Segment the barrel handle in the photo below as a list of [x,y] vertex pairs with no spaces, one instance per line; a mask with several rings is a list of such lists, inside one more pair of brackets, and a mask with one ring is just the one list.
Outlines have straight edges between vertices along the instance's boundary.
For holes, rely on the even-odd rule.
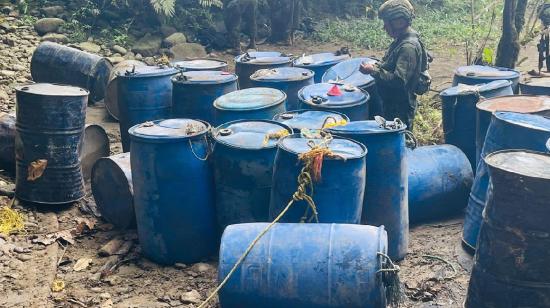
[[381,252],[377,252],[377,255],[380,257],[381,269],[377,271],[377,274],[382,274],[383,279],[386,290],[386,297],[391,307],[397,307],[401,299],[400,281],[399,276],[400,267],[393,262],[389,256]]
[[207,153],[206,153],[205,157],[202,158],[197,155],[194,149],[192,140],[190,139],[188,140],[191,151],[196,158],[201,161],[207,161],[213,149],[211,147],[210,143],[207,138],[206,135],[203,135],[203,138],[205,142],[206,146]]
[[418,141],[416,137],[411,131],[407,130],[405,130],[405,138],[406,146],[412,150],[416,149],[418,146]]
[[548,139],[548,141],[546,143],[547,152],[550,153],[550,139]]

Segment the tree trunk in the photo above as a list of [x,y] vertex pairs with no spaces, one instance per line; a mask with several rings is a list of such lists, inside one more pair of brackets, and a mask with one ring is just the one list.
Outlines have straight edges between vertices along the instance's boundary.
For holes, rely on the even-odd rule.
[[527,0],[505,0],[503,15],[503,32],[499,42],[497,52],[496,65],[501,67],[514,68],[518,58],[520,49],[518,30],[523,29],[525,9]]

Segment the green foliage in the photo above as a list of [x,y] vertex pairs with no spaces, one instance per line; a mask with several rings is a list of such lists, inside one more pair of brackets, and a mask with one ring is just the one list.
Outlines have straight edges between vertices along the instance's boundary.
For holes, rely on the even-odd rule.
[[418,102],[418,106],[414,124],[414,133],[420,145],[427,145],[444,143],[443,142],[442,117],[441,108],[439,101],[432,98],[429,95],[419,96]]
[[199,2],[202,6],[207,7],[212,7],[212,6],[220,8],[223,7],[223,2],[220,0],[199,0]]
[[485,47],[483,50],[482,55],[482,61],[484,64],[493,65],[494,63],[494,58],[495,54],[494,53],[494,49]]
[[175,0],[150,0],[150,2],[153,7],[157,13],[168,17],[172,17],[174,15],[175,11]]

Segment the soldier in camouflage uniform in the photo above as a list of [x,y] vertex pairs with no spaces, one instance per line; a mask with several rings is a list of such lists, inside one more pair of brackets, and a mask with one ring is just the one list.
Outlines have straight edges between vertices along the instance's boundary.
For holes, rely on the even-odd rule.
[[287,45],[293,45],[294,41],[294,33],[299,27],[301,16],[302,4],[302,0],[268,0],[270,10],[271,28],[271,34],[270,41],[274,43],[283,43]]
[[240,34],[242,22],[246,23],[248,28],[248,34],[250,38],[250,42],[248,46],[249,49],[256,49],[257,24],[256,24],[257,0],[225,0],[223,12],[224,20],[228,33],[228,39],[234,51],[234,53],[239,54],[242,52],[240,44]]
[[360,71],[365,74],[373,75],[383,102],[383,117],[389,120],[399,118],[412,130],[417,104],[415,89],[420,76],[423,56],[423,47],[420,42],[418,34],[411,27],[411,23],[414,16],[414,9],[408,0],[387,0],[380,8],[378,14],[384,23],[384,28],[388,35],[394,39],[381,62],[374,64],[361,64]]

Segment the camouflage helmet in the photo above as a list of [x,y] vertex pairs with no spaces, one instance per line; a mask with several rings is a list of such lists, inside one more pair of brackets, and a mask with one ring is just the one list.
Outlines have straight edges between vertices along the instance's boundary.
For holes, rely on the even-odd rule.
[[543,24],[543,25],[547,26],[550,25],[550,5],[549,3],[545,3],[540,8],[540,12],[539,17]]
[[407,0],[388,0],[381,5],[378,11],[379,18],[386,21],[393,20],[400,18],[403,18],[410,22],[414,17],[414,9],[411,3]]

